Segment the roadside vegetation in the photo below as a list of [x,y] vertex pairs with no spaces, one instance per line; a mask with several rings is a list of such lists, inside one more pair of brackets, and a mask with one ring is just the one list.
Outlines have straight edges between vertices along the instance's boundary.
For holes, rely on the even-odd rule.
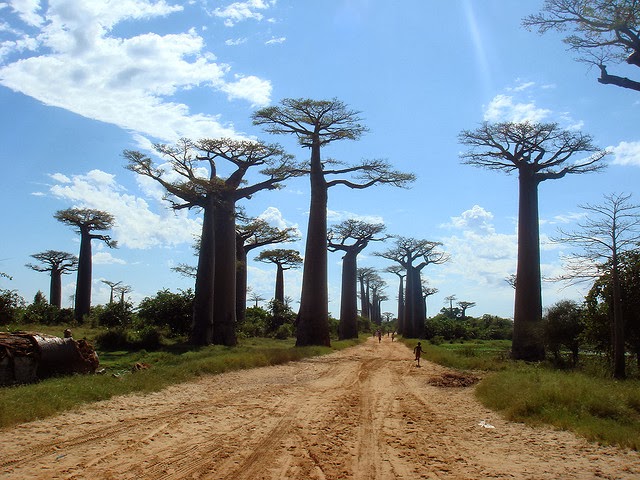
[[[436,341],[437,345],[423,340],[423,358],[451,368],[479,373],[482,378],[475,391],[477,397],[486,406],[502,414],[507,420],[535,425],[547,424],[559,429],[571,431],[588,439],[602,444],[640,450],[640,371],[635,362],[628,361],[628,378],[624,381],[611,379],[607,359],[591,352],[580,355],[577,367],[557,368],[555,353],[546,362],[532,363],[511,360],[509,355],[511,346],[509,341],[473,340],[451,340],[446,342]],[[568,349],[558,353],[562,358],[569,359],[573,356]],[[417,341],[413,339],[400,339],[412,349]]]

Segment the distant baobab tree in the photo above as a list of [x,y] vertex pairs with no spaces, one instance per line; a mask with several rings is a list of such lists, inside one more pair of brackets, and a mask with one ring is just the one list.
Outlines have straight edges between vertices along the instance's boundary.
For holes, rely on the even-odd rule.
[[373,241],[383,241],[388,237],[384,235],[379,236],[386,228],[383,224],[366,222],[354,219],[348,219],[333,227],[328,232],[328,248],[330,252],[340,251],[344,252],[342,264],[341,291],[341,299],[339,323],[339,339],[349,339],[358,337],[357,311],[357,256]]
[[50,272],[50,288],[49,303],[54,306],[60,308],[62,304],[62,275],[78,270],[78,257],[72,254],[65,252],[53,250],[47,250],[30,256],[42,263],[40,265],[26,264],[27,267],[38,272]]
[[249,296],[249,300],[253,302],[254,302],[254,308],[258,308],[260,302],[265,300],[265,297],[255,292],[252,292]]
[[378,276],[376,269],[368,267],[357,268],[357,276],[360,287],[361,309],[361,316],[368,319],[371,319],[371,309],[370,288],[369,286],[371,281]]
[[119,286],[123,282],[121,281],[115,282],[107,280],[101,280],[101,282],[109,286],[110,288],[110,293],[109,304],[112,304],[114,300],[114,289]]
[[376,253],[376,255],[395,262],[402,266],[407,273],[405,296],[404,330],[400,333],[407,338],[418,338],[424,334],[425,310],[422,292],[421,272],[427,265],[444,263],[449,260],[449,255],[440,250],[441,243],[427,240],[396,236],[396,246],[385,251]]
[[236,280],[236,315],[238,323],[242,323],[245,319],[247,295],[247,256],[250,251],[267,245],[292,242],[298,240],[298,230],[294,227],[279,228],[268,224],[265,220],[258,218],[247,218],[241,223],[236,225],[236,263],[237,267]]
[[466,310],[475,306],[477,306],[475,302],[464,301],[460,301],[456,303],[460,309],[461,317],[462,321],[466,319]]
[[[139,174],[153,179],[166,189],[174,209],[201,208],[204,215],[196,275],[193,322],[190,338],[191,343],[197,345],[220,344],[228,346],[237,345],[236,328],[236,204],[239,200],[249,198],[261,191],[278,189],[283,181],[297,174],[297,167],[290,155],[286,154],[280,146],[261,142],[223,138],[194,140],[182,139],[174,146],[156,144],[154,148],[158,154],[168,160],[175,177],[169,180],[167,172],[156,166],[150,158],[140,152],[125,150],[124,156],[129,162],[127,168]],[[245,175],[255,167],[262,168],[263,181],[247,185]],[[223,177],[218,174],[218,161],[233,167],[231,173]]]
[[54,216],[58,221],[75,228],[80,235],[80,252],[78,261],[74,316],[76,321],[81,323],[85,315],[90,314],[91,298],[92,268],[92,249],[91,244],[92,240],[102,240],[109,248],[117,248],[117,242],[107,235],[97,234],[92,232],[110,230],[114,224],[114,217],[109,213],[99,210],[89,209],[71,208],[57,211]]
[[[398,333],[402,333],[404,326],[405,297],[404,290],[404,279],[406,276],[406,271],[399,265],[391,265],[384,270],[387,272],[392,273],[398,276],[399,280],[398,296],[397,315],[397,325],[396,330]],[[425,304],[425,313],[426,311],[426,303]]]
[[[542,307],[539,236],[538,187],[542,181],[562,178],[566,175],[597,172],[606,166],[602,160],[608,154],[594,145],[591,137],[581,132],[563,130],[555,123],[506,122],[498,123],[485,122],[475,130],[464,130],[459,135],[459,142],[470,148],[460,156],[465,164],[508,173],[517,171],[519,184],[518,221],[518,253],[516,277],[512,355],[515,360],[539,361],[544,359],[544,343],[541,329]],[[577,161],[572,157],[588,154]]]
[[453,301],[457,299],[457,297],[454,293],[454,295],[451,295],[444,298],[444,303],[448,305],[449,305],[449,311],[451,318],[452,316],[453,319],[454,315]]
[[354,189],[363,189],[378,184],[388,184],[396,186],[405,186],[414,180],[414,175],[392,170],[385,160],[365,160],[358,164],[340,166],[341,162],[321,158],[321,148],[337,140],[357,140],[368,130],[361,124],[360,112],[350,109],[342,102],[336,99],[325,101],[289,98],[282,100],[279,106],[266,107],[254,113],[253,124],[262,126],[267,133],[295,135],[302,147],[310,149],[310,160],[305,171],[310,177],[311,198],[303,270],[301,301],[297,319],[296,345],[330,345],[329,331],[327,253],[327,217],[328,191],[331,186],[342,185]]
[[302,263],[302,258],[297,250],[289,249],[272,249],[262,251],[256,258],[255,260],[266,263],[271,263],[276,265],[276,276],[274,300],[281,305],[285,305],[284,284],[284,271],[294,268],[298,268]]

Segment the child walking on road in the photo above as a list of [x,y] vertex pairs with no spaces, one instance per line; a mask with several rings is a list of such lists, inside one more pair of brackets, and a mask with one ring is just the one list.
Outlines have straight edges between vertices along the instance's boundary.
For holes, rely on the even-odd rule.
[[417,345],[414,349],[415,359],[416,362],[417,360],[417,367],[420,367],[420,359],[422,351],[421,341],[420,343],[419,341]]

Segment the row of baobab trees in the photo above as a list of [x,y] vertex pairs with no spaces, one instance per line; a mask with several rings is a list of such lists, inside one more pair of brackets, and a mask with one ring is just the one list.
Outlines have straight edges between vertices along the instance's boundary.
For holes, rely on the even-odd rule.
[[[290,177],[307,176],[310,181],[310,206],[304,255],[300,306],[296,322],[296,345],[329,345],[327,256],[329,249],[344,251],[342,318],[353,319],[357,309],[357,253],[380,232],[378,225],[366,232],[355,232],[353,224],[328,231],[327,222],[328,193],[331,187],[342,186],[355,190],[381,185],[407,187],[415,178],[413,174],[394,170],[385,159],[363,160],[357,163],[322,158],[322,148],[335,141],[359,139],[368,129],[361,124],[360,112],[349,108],[340,100],[283,99],[280,104],[259,110],[253,114],[253,123],[269,133],[295,136],[302,147],[310,150],[310,160],[298,163],[278,145],[257,141],[225,139],[180,140],[176,145],[155,144],[155,151],[170,168],[170,172],[139,151],[125,150],[128,169],[154,180],[164,187],[174,209],[199,209],[204,214],[195,277],[195,297],[190,341],[197,345],[217,344],[235,345],[237,341],[235,329],[239,299],[237,281],[237,257],[243,253],[237,242],[237,201],[251,198],[260,191],[277,189]],[[564,130],[554,123],[505,122],[493,123],[484,122],[477,129],[461,131],[458,141],[468,149],[460,155],[464,164],[518,174],[519,187],[518,216],[518,255],[515,288],[513,354],[515,359],[538,360],[544,359],[544,349],[539,327],[542,315],[538,206],[538,187],[543,181],[560,179],[567,175],[595,172],[606,166],[602,161],[607,152],[595,146],[590,136],[581,132]],[[379,255],[400,266],[405,277],[404,308],[398,313],[405,336],[414,338],[422,335],[425,315],[420,273],[425,266],[444,262],[447,258],[437,242],[397,236],[395,246]],[[61,215],[59,220],[73,225],[90,240],[98,238],[113,246],[111,239],[89,232],[107,225],[89,221],[87,229]],[[340,330],[346,338],[353,335],[353,326],[345,321]],[[258,169],[259,181],[250,184],[247,173]],[[80,265],[89,243],[81,244]],[[223,177],[219,172],[230,166],[230,171]]]

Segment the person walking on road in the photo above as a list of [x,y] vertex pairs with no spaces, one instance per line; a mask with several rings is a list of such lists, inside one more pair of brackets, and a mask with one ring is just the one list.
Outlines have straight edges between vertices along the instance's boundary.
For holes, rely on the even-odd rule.
[[422,351],[422,349],[421,342],[418,342],[417,346],[414,348],[415,360],[417,363],[416,367],[420,367],[420,359]]

